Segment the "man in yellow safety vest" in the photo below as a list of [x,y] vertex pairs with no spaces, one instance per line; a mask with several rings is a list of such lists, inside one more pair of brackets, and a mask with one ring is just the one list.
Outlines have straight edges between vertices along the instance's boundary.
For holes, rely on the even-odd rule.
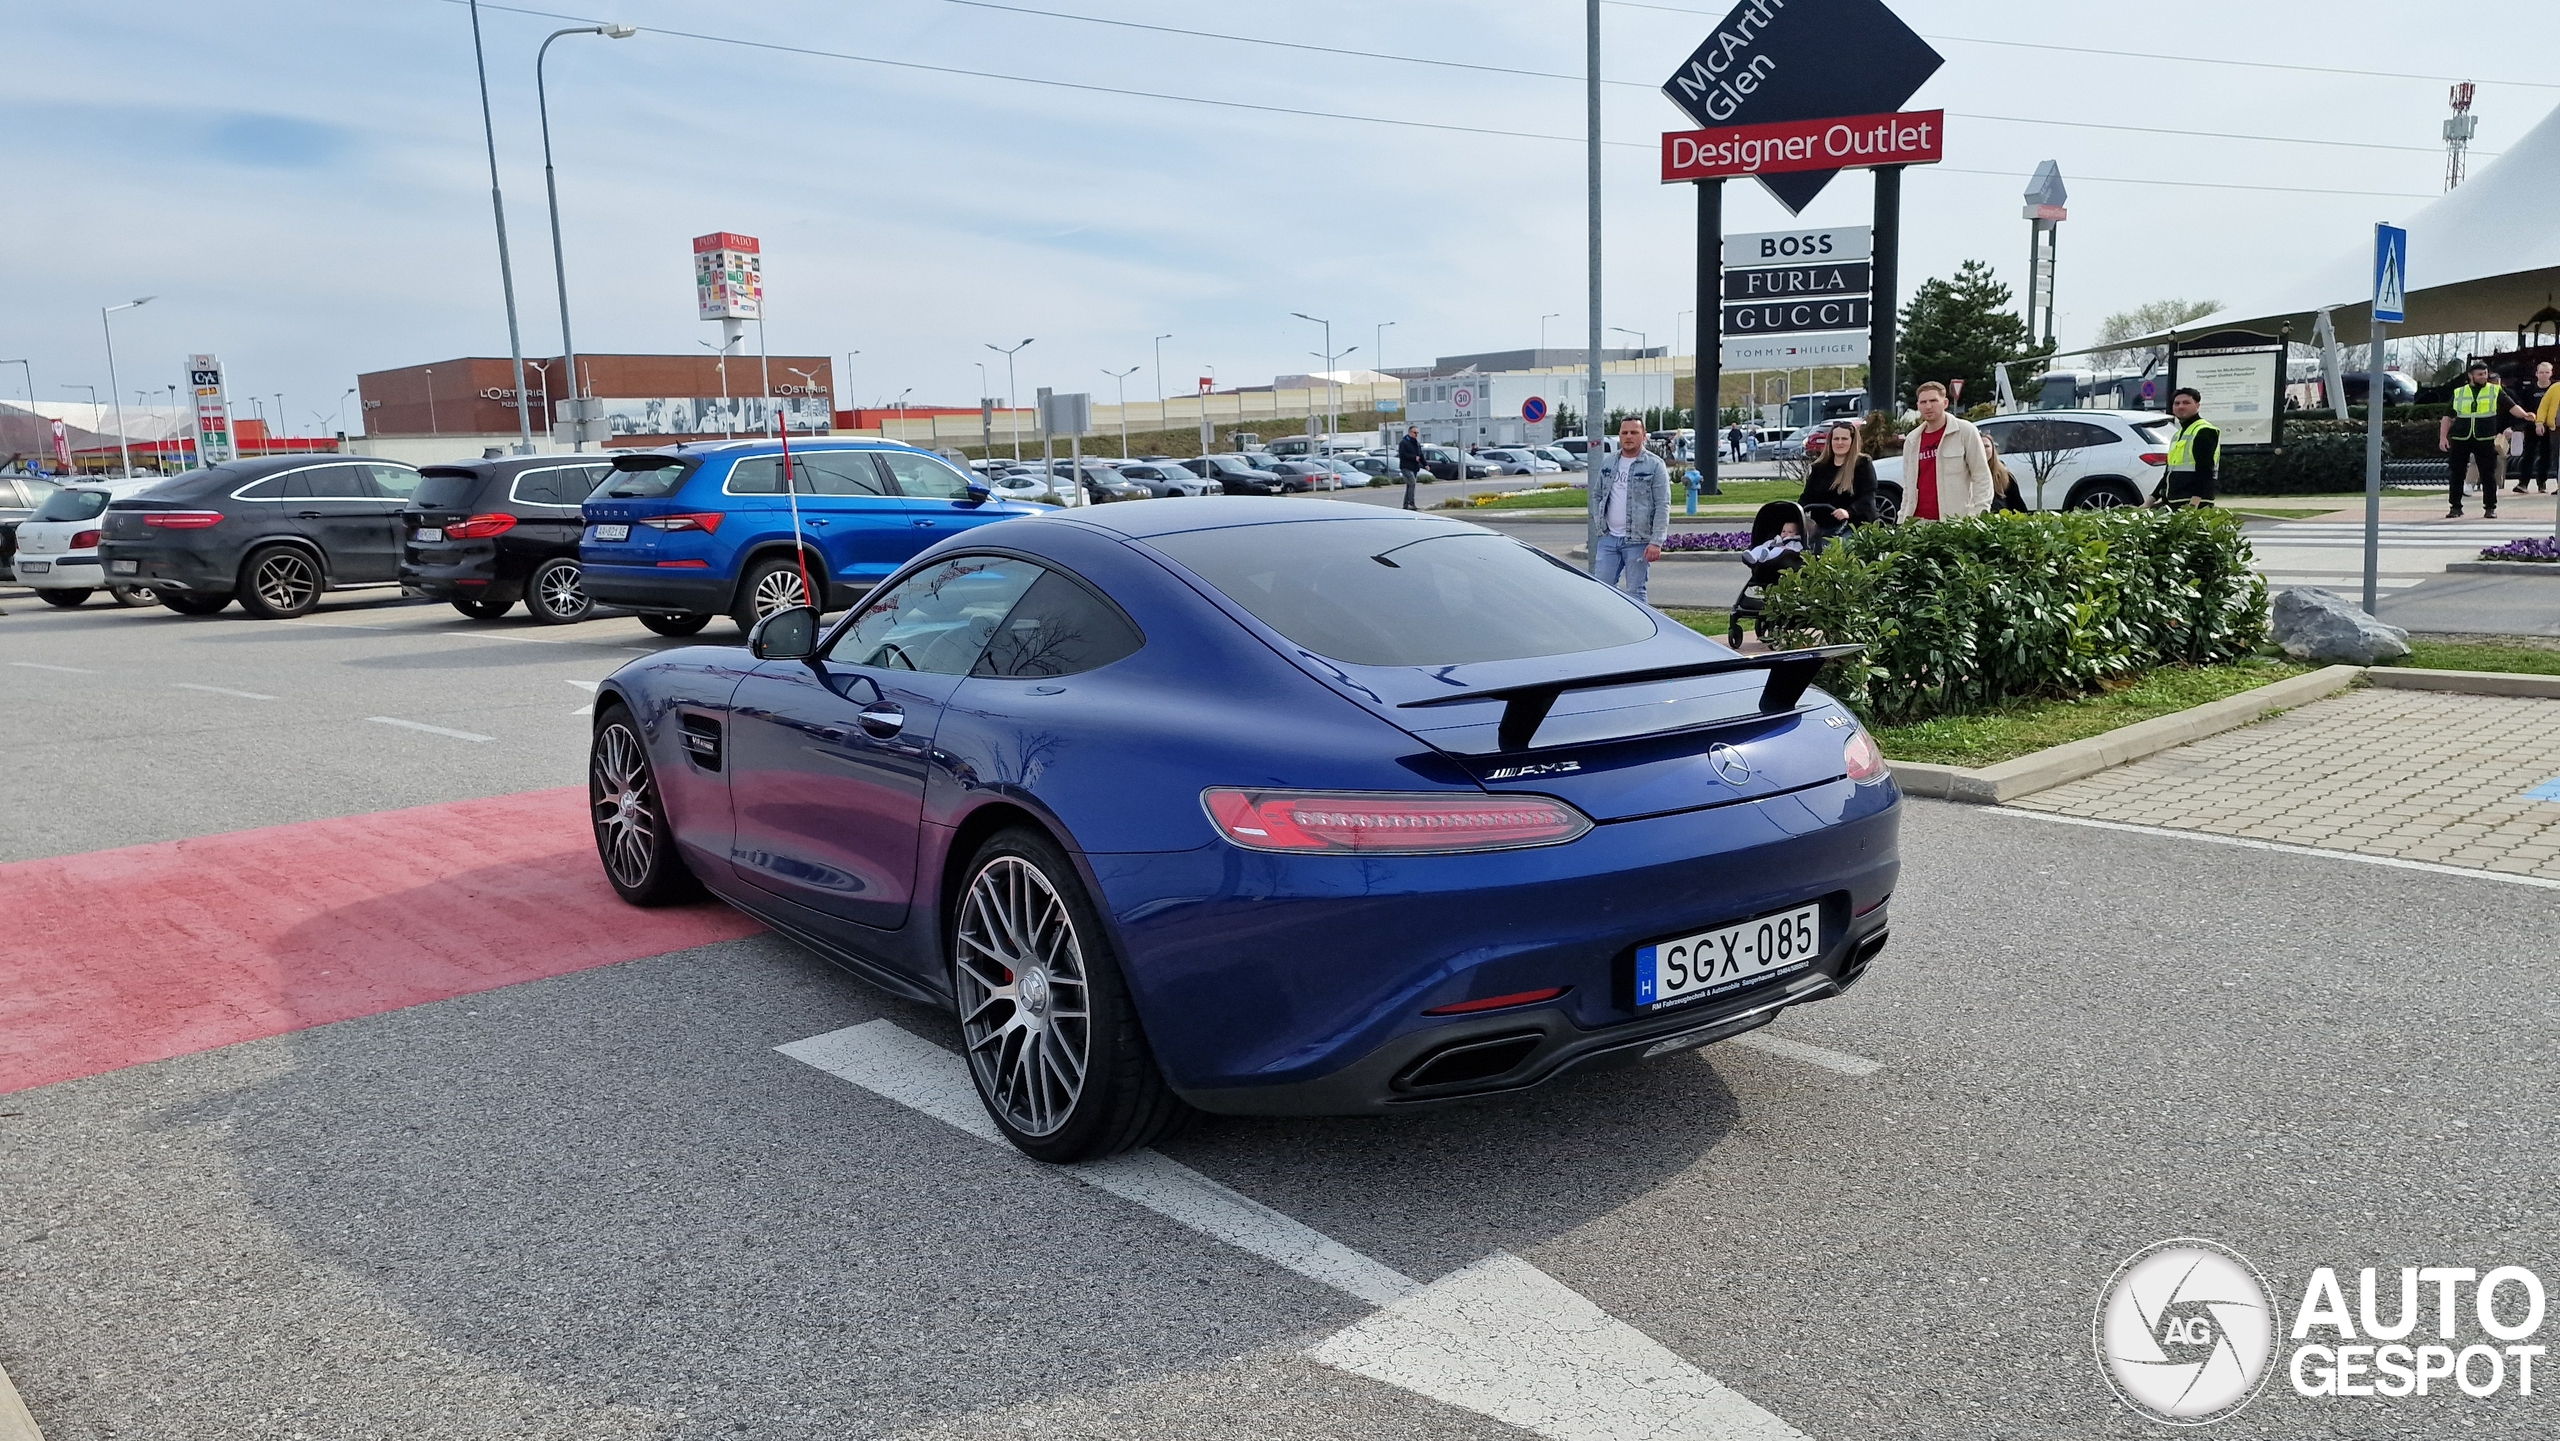
[[2150,499],[2154,505],[2213,505],[2219,454],[2219,428],[2200,415],[2200,391],[2183,386],[2174,392],[2170,407],[2177,429],[2167,453],[2165,474]]
[[2483,518],[2495,518],[2498,497],[2497,447],[2503,442],[2502,391],[2485,359],[2473,359],[2467,370],[2467,382],[2454,388],[2452,399],[2453,413],[2439,421],[2439,449],[2449,455],[2448,520],[2463,516],[2466,469],[2475,462],[2481,479]]

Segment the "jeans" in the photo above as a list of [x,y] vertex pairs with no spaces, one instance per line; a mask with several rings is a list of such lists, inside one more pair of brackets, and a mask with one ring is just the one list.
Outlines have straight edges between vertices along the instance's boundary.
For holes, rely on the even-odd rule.
[[1416,486],[1420,473],[1413,469],[1405,469],[1403,473],[1405,492],[1403,508],[1409,511],[1417,509],[1416,502]]
[[1646,601],[1650,565],[1645,556],[1648,541],[1638,538],[1617,538],[1604,534],[1599,537],[1592,559],[1592,575],[1601,582],[1621,589],[1639,601]]

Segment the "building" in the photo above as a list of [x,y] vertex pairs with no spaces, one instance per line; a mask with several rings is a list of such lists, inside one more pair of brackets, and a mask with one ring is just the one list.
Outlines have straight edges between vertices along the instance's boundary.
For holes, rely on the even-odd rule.
[[[1555,416],[1560,409],[1584,413],[1588,375],[1583,368],[1457,374],[1406,381],[1405,420],[1418,427],[1423,441],[1438,444],[1487,445],[1545,444],[1555,439]],[[1674,405],[1674,373],[1665,359],[1608,361],[1604,369],[1607,409],[1614,412],[1640,412]]]
[[[1562,369],[1588,366],[1589,351],[1584,348],[1535,348],[1439,357],[1430,372],[1433,376],[1453,375],[1471,370],[1484,373]],[[1661,359],[1669,353],[1663,346],[1646,349],[1603,349],[1600,353],[1603,363]]]
[[[707,436],[763,434],[770,423],[785,425],[794,433],[824,433],[832,425],[833,372],[827,356],[581,354],[581,390],[602,402],[602,418],[610,430],[609,446],[648,446]],[[502,357],[465,357],[358,376],[367,442],[427,440],[447,451],[517,443],[519,432],[512,360]],[[527,358],[525,384],[534,408],[532,428],[540,449],[552,449],[547,420],[573,392],[560,357]]]

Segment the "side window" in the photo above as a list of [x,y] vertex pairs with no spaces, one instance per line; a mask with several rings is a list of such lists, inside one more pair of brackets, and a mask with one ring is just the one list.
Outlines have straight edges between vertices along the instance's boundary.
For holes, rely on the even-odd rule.
[[314,471],[300,470],[270,477],[254,484],[238,494],[242,499],[268,501],[306,499],[314,497],[313,481]]
[[782,495],[780,457],[750,457],[736,461],[724,486],[728,493],[740,495]]
[[972,671],[973,675],[997,677],[1045,677],[1071,675],[1107,665],[1138,650],[1144,639],[1118,610],[1081,585],[1056,572],[1044,572],[1000,625]]
[[407,500],[422,480],[418,471],[405,466],[371,463],[362,467],[371,480],[375,493],[391,499]]
[[874,453],[893,475],[902,494],[911,497],[952,500],[965,499],[967,481],[949,465],[935,458],[911,452],[882,451]]
[[2059,449],[2082,449],[2109,446],[2119,443],[2119,437],[2103,426],[2087,422],[2059,423],[2056,428],[2062,432]]
[[306,473],[313,498],[345,499],[350,498],[381,499],[367,475],[367,467],[342,464],[323,466]]
[[839,634],[829,657],[844,664],[955,675],[968,673],[997,627],[1043,572],[1027,561],[981,555],[955,557],[919,573],[867,604]]
[[803,493],[831,496],[881,496],[886,494],[879,472],[868,455],[858,452],[813,452],[805,456],[795,456],[795,469]]

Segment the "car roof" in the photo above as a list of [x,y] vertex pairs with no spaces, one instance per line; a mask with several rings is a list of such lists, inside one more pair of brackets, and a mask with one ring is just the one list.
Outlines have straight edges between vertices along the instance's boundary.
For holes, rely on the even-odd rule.
[[608,453],[591,454],[516,456],[435,463],[418,467],[423,476],[444,476],[509,477],[531,469],[567,466],[610,466],[613,457]]
[[1005,524],[1078,524],[1136,541],[1155,536],[1293,521],[1390,521],[1451,533],[1500,534],[1489,528],[1457,519],[1385,506],[1346,504],[1338,501],[1281,497],[1241,503],[1229,498],[1170,497],[1138,505],[1117,505],[1074,510]]
[[2004,421],[2034,419],[2113,419],[2133,424],[2147,424],[2174,419],[2166,413],[2137,410],[2058,408],[2049,410],[2037,409],[2022,410],[1985,418],[1989,420]]

